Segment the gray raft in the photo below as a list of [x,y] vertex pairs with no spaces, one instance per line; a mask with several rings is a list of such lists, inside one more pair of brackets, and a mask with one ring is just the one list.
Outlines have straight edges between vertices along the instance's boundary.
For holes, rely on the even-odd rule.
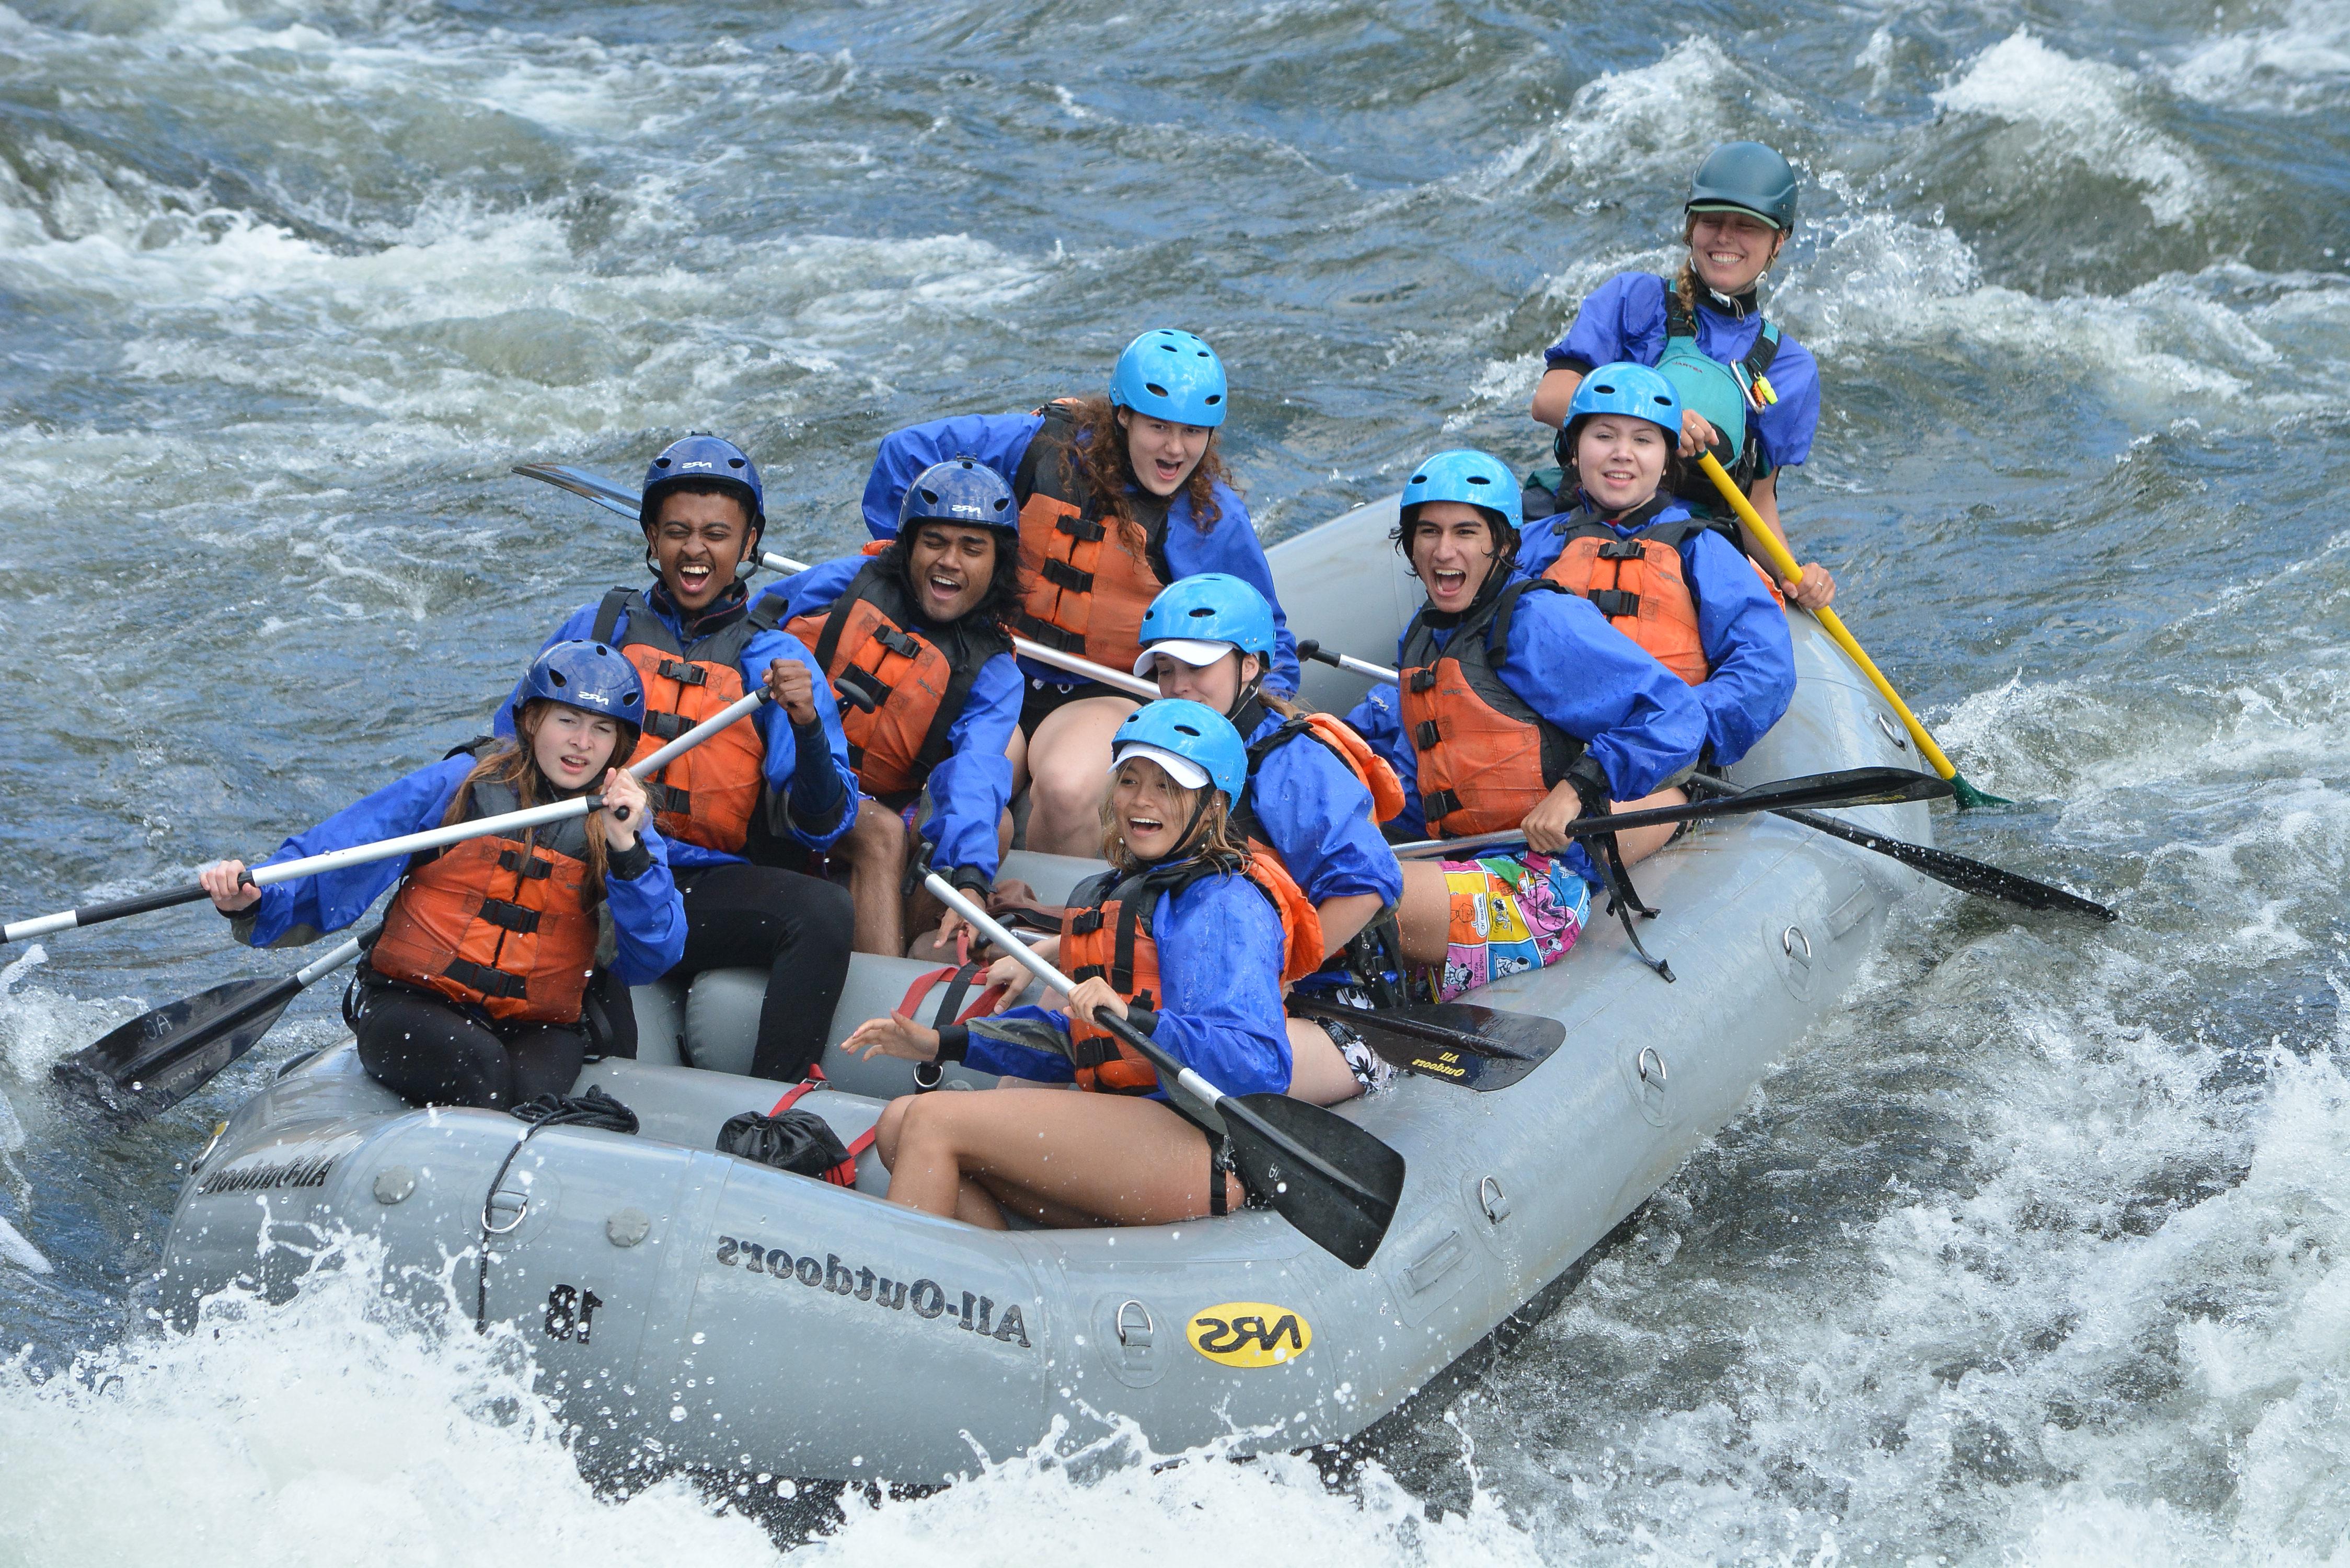
[[[1394,1225],[1367,1270],[1350,1272],[1269,1211],[1153,1229],[984,1231],[885,1203],[888,1174],[868,1150],[854,1191],[715,1153],[717,1128],[734,1113],[770,1108],[779,1086],[743,1076],[761,992],[756,973],[710,973],[685,997],[639,991],[640,1058],[591,1064],[584,1075],[639,1114],[639,1135],[552,1127],[515,1150],[521,1124],[499,1113],[415,1110],[366,1078],[348,1043],[295,1064],[249,1103],[191,1171],[166,1241],[165,1291],[180,1303],[240,1281],[290,1291],[318,1230],[380,1237],[390,1282],[431,1310],[488,1317],[522,1325],[588,1454],[826,1479],[938,1482],[1049,1438],[1086,1442],[1127,1421],[1161,1455],[1237,1436],[1239,1448],[1284,1449],[1354,1437],[1465,1354],[1567,1272],[1726,1118],[1855,976],[1893,901],[1925,885],[1901,867],[1773,817],[1748,817],[1691,834],[1638,869],[1641,892],[1664,911],[1642,934],[1679,976],[1669,986],[1636,961],[1617,924],[1597,919],[1566,962],[1487,987],[1474,1000],[1561,1020],[1567,1043],[1526,1078],[1487,1094],[1422,1075],[1339,1108],[1404,1154],[1409,1173]],[[1293,628],[1383,663],[1420,595],[1386,542],[1393,501],[1360,509],[1271,551]],[[1800,689],[1790,712],[1734,773],[1742,784],[1867,764],[1918,765],[1900,726],[1832,642],[1800,615],[1793,619]],[[912,1083],[907,1064],[853,1062],[833,1049],[824,1064],[835,1087],[801,1100],[850,1138]],[[897,1003],[926,965],[858,958],[832,1037]],[[1091,863],[1022,854],[1006,869],[1055,898]],[[1928,808],[1916,804],[1846,814],[1877,830],[1930,842]],[[1310,665],[1308,699],[1342,711],[1363,690],[1357,679]]]

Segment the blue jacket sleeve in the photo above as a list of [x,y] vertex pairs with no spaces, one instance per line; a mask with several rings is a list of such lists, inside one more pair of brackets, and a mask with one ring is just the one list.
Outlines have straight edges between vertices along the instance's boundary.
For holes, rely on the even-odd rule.
[[777,659],[795,659],[807,667],[815,677],[814,699],[818,724],[807,733],[811,743],[820,732],[826,752],[802,766],[801,735],[781,703],[764,703],[754,715],[764,744],[764,772],[771,791],[788,805],[790,835],[812,850],[824,851],[847,833],[855,821],[858,784],[848,761],[847,744],[827,680],[807,647],[786,632],[775,629],[754,636],[744,649],[739,667],[747,691],[764,683],[767,668]]
[[1276,633],[1273,666],[1264,681],[1267,689],[1285,696],[1294,695],[1300,680],[1295,638],[1287,624],[1264,551],[1242,497],[1220,483],[1212,492],[1219,509],[1218,520],[1204,535],[1195,525],[1187,495],[1179,493],[1170,509],[1166,538],[1167,565],[1178,578],[1208,572],[1223,572],[1242,577],[1260,591],[1273,609]]
[[1654,365],[1662,355],[1665,331],[1664,281],[1653,274],[1627,271],[1608,279],[1584,300],[1565,336],[1544,352],[1546,369],[1570,369],[1586,373],[1600,365],[1625,360]]
[[1345,718],[1394,769],[1402,785],[1406,805],[1400,814],[1385,825],[1385,834],[1400,838],[1419,839],[1428,836],[1420,794],[1417,784],[1416,753],[1402,731],[1396,687],[1381,681],[1373,685],[1365,698]]
[[993,469],[1011,483],[1029,442],[1043,424],[1043,416],[1035,413],[984,416],[962,416],[903,428],[881,439],[861,504],[866,524],[875,539],[895,538],[899,511],[906,488],[925,468],[955,456],[970,456]]
[[1250,800],[1270,842],[1310,900],[1318,905],[1335,898],[1375,893],[1385,903],[1396,902],[1401,895],[1400,866],[1372,817],[1374,805],[1367,787],[1322,742],[1301,734],[1269,753],[1250,786]]
[[[1065,1012],[1024,1005],[987,1019],[976,1020],[971,1027],[963,1062],[976,1071],[1042,1083],[1066,1083],[1074,1081],[1074,1068],[1066,1054],[1069,1019]],[[1024,1043],[1024,1039],[1048,1039],[1058,1043],[1055,1049]]]
[[1725,767],[1741,760],[1787,710],[1796,684],[1787,618],[1742,553],[1718,534],[1709,531],[1686,539],[1681,547],[1686,574],[1696,590],[1700,639],[1711,674],[1694,691],[1704,711],[1715,763]]
[[[591,603],[577,610],[543,642],[539,652],[558,642],[586,639],[593,628],[598,605]],[[513,716],[523,691],[523,678],[517,678],[515,684],[493,718],[493,732],[499,737],[511,737],[515,732]]]
[[1558,557],[1563,548],[1554,517],[1545,517],[1527,524],[1522,532],[1520,547],[1513,564],[1513,576],[1520,577],[1540,576]]
[[1809,456],[1823,402],[1816,364],[1806,348],[1783,334],[1766,376],[1778,400],[1756,413],[1750,412],[1749,420],[1766,472],[1804,462]]
[[1653,793],[1666,777],[1696,761],[1706,736],[1704,711],[1686,682],[1611,626],[1587,600],[1566,593],[1529,592],[1519,602],[1499,672],[1505,684],[1544,718],[1582,741],[1608,778],[1613,799],[1629,801]]
[[1284,937],[1271,903],[1259,889],[1236,874],[1207,877],[1160,900],[1153,920],[1164,997],[1151,1039],[1230,1096],[1286,1091],[1293,1072],[1279,980]]
[[949,753],[933,770],[926,785],[930,811],[921,827],[922,837],[932,846],[927,864],[951,879],[955,868],[973,868],[992,884],[999,867],[999,824],[1012,795],[1012,768],[1006,751],[1018,722],[1024,693],[1023,679],[1011,654],[998,654],[981,668],[962,712],[949,732]]
[[765,586],[754,597],[754,603],[780,598],[781,620],[787,621],[803,615],[824,611],[837,602],[868,558],[860,555],[823,562]]
[[675,966],[682,957],[687,933],[686,918],[681,898],[673,882],[665,842],[648,822],[639,836],[652,861],[636,878],[607,877],[606,895],[616,937],[617,955],[611,969],[625,985],[647,984]]
[[[348,927],[402,877],[407,859],[396,857],[265,888],[260,900],[234,922],[237,935],[254,946],[296,945]],[[261,866],[354,846],[441,826],[461,783],[473,768],[475,759],[462,755],[421,768],[349,805],[308,830],[286,839]]]

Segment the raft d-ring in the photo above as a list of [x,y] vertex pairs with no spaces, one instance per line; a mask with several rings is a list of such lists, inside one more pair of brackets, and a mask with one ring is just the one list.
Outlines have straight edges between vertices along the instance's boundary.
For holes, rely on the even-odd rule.
[[1877,728],[1897,749],[1905,752],[1910,750],[1910,742],[1905,731],[1892,721],[1887,713],[1880,710],[1875,712],[1874,717]]
[[1478,1188],[1478,1196],[1480,1206],[1491,1224],[1498,1224],[1511,1213],[1511,1206],[1502,1185],[1495,1177],[1487,1174],[1481,1181]]
[[481,1216],[483,1231],[489,1236],[502,1236],[518,1228],[526,1215],[529,1205],[528,1195],[519,1195],[514,1219],[503,1227],[493,1223],[491,1217],[492,1207],[499,1192],[493,1192],[484,1203]]
[[1636,1060],[1636,1069],[1642,1081],[1662,1090],[1669,1085],[1669,1073],[1665,1060],[1654,1046],[1643,1046]]
[[[1132,1348],[1144,1348],[1152,1345],[1155,1330],[1155,1323],[1147,1306],[1138,1300],[1128,1299],[1121,1303],[1117,1312],[1115,1322],[1116,1332],[1121,1345]],[[1140,1314],[1141,1324],[1130,1333],[1128,1320],[1128,1313],[1129,1308]]]
[[1783,929],[1781,938],[1783,951],[1791,959],[1795,957],[1795,945],[1800,942],[1802,948],[1801,961],[1808,964],[1813,959],[1813,949],[1807,935],[1799,926],[1790,925]]

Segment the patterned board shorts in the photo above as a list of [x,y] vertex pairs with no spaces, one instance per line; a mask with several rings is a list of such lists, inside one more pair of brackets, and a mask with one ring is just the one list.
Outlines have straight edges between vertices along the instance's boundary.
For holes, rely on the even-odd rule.
[[1528,850],[1513,855],[1441,863],[1450,893],[1451,915],[1447,953],[1437,992],[1444,1002],[1502,977],[1554,964],[1572,949],[1589,918],[1590,885],[1573,869],[1545,855]]

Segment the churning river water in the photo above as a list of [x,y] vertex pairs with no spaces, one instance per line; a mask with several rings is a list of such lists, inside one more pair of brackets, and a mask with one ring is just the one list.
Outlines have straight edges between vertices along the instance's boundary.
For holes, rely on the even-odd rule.
[[1230,452],[1268,541],[1384,493],[1440,443],[1540,455],[1524,408],[1545,345],[1586,291],[1618,268],[1669,265],[1680,183],[1714,142],[1762,136],[1804,169],[1804,222],[1769,304],[1822,359],[1827,404],[1814,460],[1782,486],[1792,530],[1840,576],[1839,608],[1975,781],[2018,804],[1942,822],[1953,847],[2109,896],[2125,919],[2099,930],[1954,898],[1912,900],[1864,982],[1649,1204],[1523,1346],[1384,1428],[1368,1464],[1328,1475],[1300,1459],[1091,1472],[1016,1457],[939,1496],[849,1505],[828,1535],[778,1533],[674,1480],[620,1502],[589,1490],[515,1366],[388,1314],[356,1273],[184,1338],[142,1333],[135,1282],[152,1267],[182,1163],[276,1061],[338,1035],[331,994],[306,996],[259,1053],[156,1127],[107,1135],[64,1113],[48,1065],[140,1009],[285,960],[230,951],[212,915],[182,910],[0,953],[0,1563],[758,1563],[792,1550],[846,1563],[2282,1563],[2350,1558],[2350,7],[2312,0],[1549,5],[1296,0],[844,5],[15,0],[0,25],[0,901],[10,918],[177,881],[220,854],[251,854],[468,734],[557,615],[634,570],[626,526],[505,472],[517,460],[585,462],[625,476],[689,427],[733,433],[766,462],[775,545],[804,556],[858,544],[854,504],[877,436],[935,413],[1015,409],[1096,383],[1128,336],[1163,323],[1208,333],[1234,370]]

